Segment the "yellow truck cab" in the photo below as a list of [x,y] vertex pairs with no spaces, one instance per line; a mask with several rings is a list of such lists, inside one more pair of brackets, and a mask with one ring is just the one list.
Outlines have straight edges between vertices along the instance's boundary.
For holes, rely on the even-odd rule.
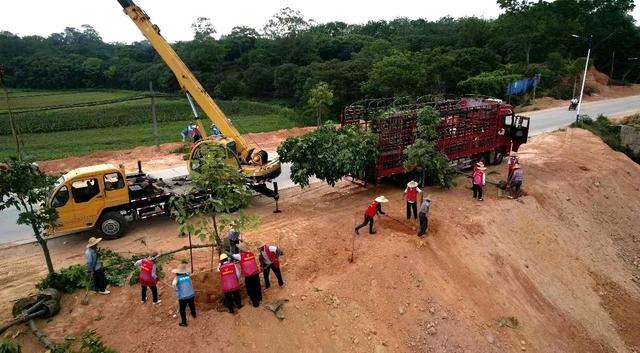
[[118,212],[104,212],[104,210],[114,207],[129,204],[129,197],[127,183],[123,167],[117,168],[111,164],[102,164],[74,169],[59,178],[49,201],[50,205],[57,210],[59,217],[59,224],[49,230],[51,234],[65,234],[88,230],[100,224],[100,231],[106,234],[119,233],[124,223],[123,216]]
[[119,238],[123,233],[127,222],[132,220],[141,219],[168,213],[168,200],[176,190],[184,190],[179,187],[186,185],[185,180],[173,184],[152,178],[143,173],[139,162],[138,173],[127,175],[123,166],[117,167],[111,164],[102,164],[74,169],[59,178],[48,201],[58,212],[59,220],[57,225],[48,229],[48,234],[57,235],[73,233],[95,229],[108,239]]

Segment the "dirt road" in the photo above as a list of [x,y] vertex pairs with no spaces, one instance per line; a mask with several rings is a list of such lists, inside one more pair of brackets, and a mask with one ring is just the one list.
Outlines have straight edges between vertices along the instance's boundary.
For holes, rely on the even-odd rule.
[[[198,316],[187,328],[179,328],[174,317],[177,305],[172,290],[161,284],[161,306],[139,305],[139,287],[115,288],[109,297],[91,295],[91,305],[80,306],[81,291],[63,299],[63,311],[44,328],[53,339],[60,340],[69,335],[80,336],[84,329],[96,329],[108,345],[122,352],[265,352],[541,352],[629,352],[640,349],[640,285],[640,217],[640,167],[621,154],[612,151],[597,138],[584,130],[570,130],[536,137],[521,150],[527,196],[520,202],[498,197],[498,190],[489,186],[484,203],[472,200],[467,179],[459,179],[457,186],[449,190],[428,190],[433,196],[429,235],[421,242],[415,235],[415,224],[403,221],[402,186],[388,185],[366,189],[343,181],[333,189],[321,183],[304,190],[288,189],[282,203],[283,213],[275,214],[266,200],[257,198],[247,212],[260,216],[260,229],[242,235],[253,247],[263,241],[278,242],[285,252],[283,270],[286,287],[265,290],[265,302],[285,298],[285,320],[279,322],[271,312],[246,306],[235,316],[219,311],[220,305],[211,298],[218,293],[216,274],[209,271],[209,251],[197,251],[195,261]],[[0,250],[1,316],[6,319],[11,301],[32,290],[34,282],[46,272],[38,246],[28,245]],[[168,250],[183,245],[187,240],[176,237],[176,226],[168,220],[159,219],[135,226],[124,238],[104,243],[105,247],[120,251]],[[384,194],[392,201],[383,208],[398,221],[383,217],[376,221],[377,234],[357,236],[354,263],[348,261],[354,225],[360,220],[363,208],[378,194]],[[54,240],[50,245],[56,267],[81,262],[86,236]],[[29,333],[17,337],[27,352],[42,351]],[[505,172],[505,165],[490,169],[489,179],[499,179]],[[517,328],[500,327],[499,323],[511,317]],[[174,258],[174,265],[187,254]]]

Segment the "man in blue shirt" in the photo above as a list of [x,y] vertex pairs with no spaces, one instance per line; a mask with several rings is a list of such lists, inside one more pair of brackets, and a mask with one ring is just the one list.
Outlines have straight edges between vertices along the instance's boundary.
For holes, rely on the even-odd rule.
[[179,303],[179,310],[181,318],[180,326],[187,326],[186,311],[186,307],[189,306],[192,318],[196,318],[195,299],[195,293],[191,279],[189,275],[189,271],[186,264],[182,263],[175,269],[171,271],[177,275],[172,282],[173,287],[176,289],[176,293]]
[[96,245],[101,242],[102,238],[91,237],[86,247],[85,254],[85,258],[87,269],[93,279],[94,283],[94,291],[100,294],[107,295],[111,293],[106,289],[107,285],[107,280],[99,258],[99,250]]

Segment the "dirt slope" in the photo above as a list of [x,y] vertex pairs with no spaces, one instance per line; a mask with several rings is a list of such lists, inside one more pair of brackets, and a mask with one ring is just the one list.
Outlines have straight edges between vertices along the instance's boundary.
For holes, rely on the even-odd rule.
[[[216,275],[209,272],[209,251],[195,251],[198,316],[187,329],[179,328],[173,316],[177,305],[172,291],[163,284],[160,288],[163,303],[158,307],[139,305],[137,286],[114,289],[110,297],[92,295],[90,306],[79,305],[83,292],[64,298],[62,313],[47,324],[45,331],[58,340],[95,327],[108,345],[122,352],[265,352],[544,352],[631,352],[640,350],[640,233],[640,167],[621,154],[612,151],[597,138],[584,130],[569,130],[537,137],[521,149],[527,195],[521,202],[498,197],[498,190],[489,186],[484,202],[473,201],[466,179],[458,179],[458,186],[450,190],[428,190],[433,196],[430,231],[424,241],[417,240],[413,224],[403,221],[402,187],[389,185],[365,189],[344,181],[333,188],[320,184],[304,190],[288,189],[280,203],[285,212],[273,215],[270,201],[258,198],[248,211],[261,217],[261,229],[243,235],[252,246],[262,241],[279,242],[285,253],[283,273],[287,287],[266,290],[265,300],[286,299],[284,321],[278,321],[273,314],[263,308],[244,307],[235,317],[220,311],[212,297],[218,292]],[[9,301],[23,295],[44,272],[38,247],[27,245],[0,251],[0,296],[3,300],[0,313],[6,319]],[[133,227],[126,237],[103,244],[119,251],[166,250],[184,244],[171,221],[158,219]],[[355,263],[349,263],[353,226],[360,220],[363,207],[377,194],[384,194],[392,201],[383,207],[390,216],[376,221],[377,235],[363,234],[356,238]],[[50,246],[57,266],[79,263],[87,235],[55,239]],[[17,337],[27,352],[41,351],[29,333]],[[519,328],[498,327],[498,319],[516,317]],[[505,165],[491,168],[489,178],[496,180],[505,174]]]

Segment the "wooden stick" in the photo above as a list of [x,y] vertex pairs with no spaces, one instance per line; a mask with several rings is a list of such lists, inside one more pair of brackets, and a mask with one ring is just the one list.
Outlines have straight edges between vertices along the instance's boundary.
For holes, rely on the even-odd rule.
[[52,350],[52,351],[56,349],[56,345],[51,342],[46,335],[39,330],[33,320],[29,320],[28,324],[31,330],[38,339],[47,349]]

